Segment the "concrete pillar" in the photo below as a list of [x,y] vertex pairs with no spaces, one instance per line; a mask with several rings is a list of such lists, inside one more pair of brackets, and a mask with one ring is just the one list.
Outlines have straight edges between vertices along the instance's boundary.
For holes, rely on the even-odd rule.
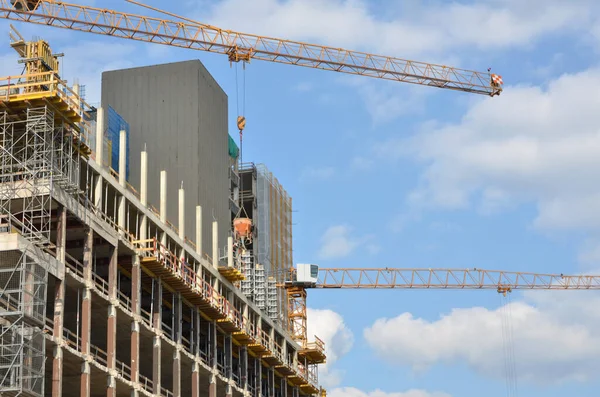
[[201,316],[196,307],[192,312],[191,336],[192,342],[192,353],[194,356],[194,361],[192,369],[192,397],[200,397],[200,352],[200,338]]
[[212,374],[211,372],[209,384],[209,390],[208,397],[217,397],[217,386],[216,375],[214,372],[215,371],[214,369]]
[[153,369],[152,373],[153,387],[153,394],[160,395],[161,393],[161,340],[160,335],[162,320],[162,284],[160,278],[158,279],[153,279],[153,286],[152,291],[153,295],[152,310],[152,323],[156,333],[153,338]]
[[153,369],[152,373],[153,387],[153,394],[157,395],[161,395],[161,339],[159,335],[155,335],[153,338]]
[[217,369],[217,330],[215,321],[211,321],[209,324],[209,330],[208,341],[209,348],[208,357],[209,365],[215,372]]
[[120,130],[119,154],[119,183],[122,187],[126,187],[126,170],[127,148],[127,134],[125,130]]
[[194,397],[200,397],[200,376],[199,374],[200,366],[197,361],[195,361],[192,366],[192,384],[191,389],[192,393],[191,396]]
[[80,393],[80,397],[90,397],[91,388],[90,377],[91,370],[89,362],[84,361],[81,366],[81,372]]
[[267,396],[270,397],[274,397],[275,393],[275,377],[274,368],[270,367],[272,368],[269,368],[267,373],[268,381],[268,387]]
[[117,397],[116,392],[116,380],[114,376],[108,374],[107,379],[107,397]]
[[141,152],[140,159],[140,201],[143,206],[147,206],[147,152],[145,150]]
[[104,113],[102,107],[97,107],[96,134],[96,163],[102,166],[103,152],[104,125]]
[[117,331],[116,322],[117,311],[115,305],[111,304],[108,307],[107,334],[107,365],[108,369],[116,369],[116,329]]
[[[54,295],[55,299],[53,325],[54,323],[53,333],[54,337],[58,344],[54,349],[53,359],[52,380],[52,397],[62,397],[63,358],[62,346],[60,344],[63,338],[64,311],[65,293],[65,280],[57,280],[55,286]],[[66,231],[67,211],[65,207],[60,207],[57,228],[57,259],[63,263],[65,259],[66,245]]]
[[81,351],[84,355],[90,353],[91,326],[91,307],[92,309],[91,300],[91,289],[86,287],[82,289],[81,320]]
[[227,332],[224,336],[224,355],[225,373],[225,377],[230,380],[232,379],[232,359],[233,361],[232,352],[232,338],[231,334]]
[[287,382],[285,378],[281,378],[280,383],[281,397],[286,397],[288,396],[287,389]]
[[196,206],[196,251],[200,256],[201,258],[202,254],[202,207],[200,206]]
[[259,358],[255,358],[254,361],[255,375],[256,383],[255,387],[259,396],[262,396],[262,366],[261,359]]
[[[133,382],[137,382],[139,378],[139,360],[140,338],[140,324],[135,318],[131,325],[131,336],[130,357],[131,377]],[[141,276],[140,259],[138,255],[133,255],[132,269],[131,273],[132,281],[132,290],[131,294],[132,312],[139,315],[141,311]]]
[[[83,264],[83,274],[85,285],[82,291],[81,320],[81,350],[83,354],[89,354],[90,350],[91,330],[92,325],[91,320],[92,299],[91,288],[93,284],[92,275],[93,266],[94,238],[94,231],[91,229],[87,229],[84,243]],[[81,397],[90,397],[90,369],[89,362],[84,362],[81,367],[80,390]]]
[[167,219],[167,171],[163,170],[160,175],[160,218],[161,222],[166,223]]
[[178,347],[174,350],[173,359],[173,397],[181,397],[181,357],[180,348]]
[[219,258],[218,251],[218,223],[217,221],[213,221],[212,236],[212,241],[213,245],[212,248],[212,252],[213,268],[218,269]]
[[179,190],[179,195],[178,218],[178,224],[179,238],[185,241],[185,192],[183,188],[183,181]]
[[[109,295],[110,301],[111,303],[108,308],[107,333],[107,353],[108,369],[116,369],[116,328],[117,320],[116,318],[117,314],[116,305],[118,305],[117,296],[117,270],[118,250],[115,246],[110,259],[108,273]],[[110,391],[110,386],[107,390],[107,396]]]
[[[147,153],[145,150],[141,152],[140,165],[140,201],[143,206],[147,208]],[[147,240],[147,217],[144,213],[141,217],[139,235],[140,240]]]
[[228,247],[227,255],[227,259],[228,267],[232,268],[234,263],[233,258],[233,237],[229,236],[228,238],[228,242],[227,249]]
[[240,349],[239,363],[241,375],[240,374],[241,379],[241,383],[243,390],[247,390],[248,380],[248,357],[247,346],[243,345]]

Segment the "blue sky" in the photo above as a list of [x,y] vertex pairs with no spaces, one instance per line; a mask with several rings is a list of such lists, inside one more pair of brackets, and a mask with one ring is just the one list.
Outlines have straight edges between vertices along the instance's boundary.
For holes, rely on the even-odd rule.
[[[504,77],[505,92],[493,98],[256,61],[246,66],[246,80],[244,160],[266,163],[294,199],[294,257],[297,262],[312,262],[328,267],[473,267],[521,271],[579,273],[600,269],[600,155],[600,94],[600,30],[598,6],[594,1],[519,0],[458,1],[268,0],[189,1],[178,7],[157,0],[146,2],[220,27],[486,71],[488,67]],[[310,328],[328,342],[329,363],[320,376],[332,396],[371,397],[505,397],[503,320],[512,323],[519,395],[535,397],[596,396],[600,383],[594,374],[600,363],[600,296],[592,292],[512,293],[509,314],[501,309],[506,302],[493,292],[477,291],[309,291]],[[93,105],[99,101],[100,74],[104,70],[199,58],[229,95],[231,134],[235,136],[236,100],[235,71],[223,56],[16,23],[26,38],[35,35],[46,37],[56,51],[65,52],[63,77],[86,85],[87,98]],[[7,45],[0,50],[0,59],[7,75],[20,72]],[[101,7],[132,11],[132,5],[115,0],[103,2]],[[8,33],[8,21],[0,24]]]

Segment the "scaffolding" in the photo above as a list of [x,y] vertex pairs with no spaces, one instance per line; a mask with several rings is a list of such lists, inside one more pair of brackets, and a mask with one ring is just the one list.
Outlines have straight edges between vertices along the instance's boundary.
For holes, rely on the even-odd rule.
[[43,330],[45,320],[47,275],[46,268],[35,262],[26,252],[16,251],[2,251],[0,255],[0,396],[19,396],[42,397],[44,393],[45,341]]
[[[256,262],[264,265],[266,272],[275,280],[274,284],[283,284],[286,272],[293,267],[292,238],[292,200],[283,187],[264,164],[258,164],[256,168],[257,172],[256,194],[257,204],[257,235]],[[276,310],[278,315],[272,317],[284,325],[287,321],[287,297],[284,289],[276,289],[276,299],[271,301],[272,310]]]

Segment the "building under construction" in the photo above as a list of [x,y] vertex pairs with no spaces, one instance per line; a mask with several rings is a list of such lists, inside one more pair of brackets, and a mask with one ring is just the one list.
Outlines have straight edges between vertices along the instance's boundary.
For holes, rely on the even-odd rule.
[[[1,78],[0,92],[0,396],[295,396],[325,394],[318,386],[317,365],[325,360],[323,345],[297,338],[295,314],[300,316],[305,335],[305,314],[288,309],[294,297],[275,287],[291,264],[291,201],[277,180],[264,168],[237,164],[236,149],[227,134],[227,98],[199,62],[151,67],[142,71],[120,71],[106,75],[101,107],[93,110],[80,98],[78,85],[70,86],[58,75],[58,59],[45,41],[27,42],[15,31],[11,42],[25,66],[23,75]],[[196,74],[183,85],[198,96],[183,98],[192,105],[188,111],[170,102],[178,88],[176,82]],[[109,112],[122,121],[110,128]],[[152,85],[127,77],[131,72],[139,76]],[[139,106],[145,97],[149,106]],[[151,120],[165,120],[162,126]]]

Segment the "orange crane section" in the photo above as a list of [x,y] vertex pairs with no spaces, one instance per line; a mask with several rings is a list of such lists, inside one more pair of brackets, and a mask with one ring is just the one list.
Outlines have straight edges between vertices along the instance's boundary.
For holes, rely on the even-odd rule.
[[492,96],[501,94],[503,84],[501,76],[487,72],[480,72],[452,67],[360,52],[325,46],[231,31],[185,19],[178,21],[157,18],[49,0],[0,0],[0,18],[105,35],[146,42],[219,53],[228,55],[230,61],[235,62],[255,59],[383,79]]
[[290,280],[285,282],[284,286],[287,292],[288,310],[288,327],[293,337],[305,350],[304,354],[314,362],[325,359],[321,349],[322,343],[317,337],[315,342],[308,343],[307,336],[306,290],[310,288],[331,289],[479,289],[495,290],[504,294],[516,289],[555,290],[600,290],[600,276],[586,275],[572,275],[517,272],[477,269],[441,269],[399,268],[321,268],[313,264],[298,264],[296,269],[292,271]]

